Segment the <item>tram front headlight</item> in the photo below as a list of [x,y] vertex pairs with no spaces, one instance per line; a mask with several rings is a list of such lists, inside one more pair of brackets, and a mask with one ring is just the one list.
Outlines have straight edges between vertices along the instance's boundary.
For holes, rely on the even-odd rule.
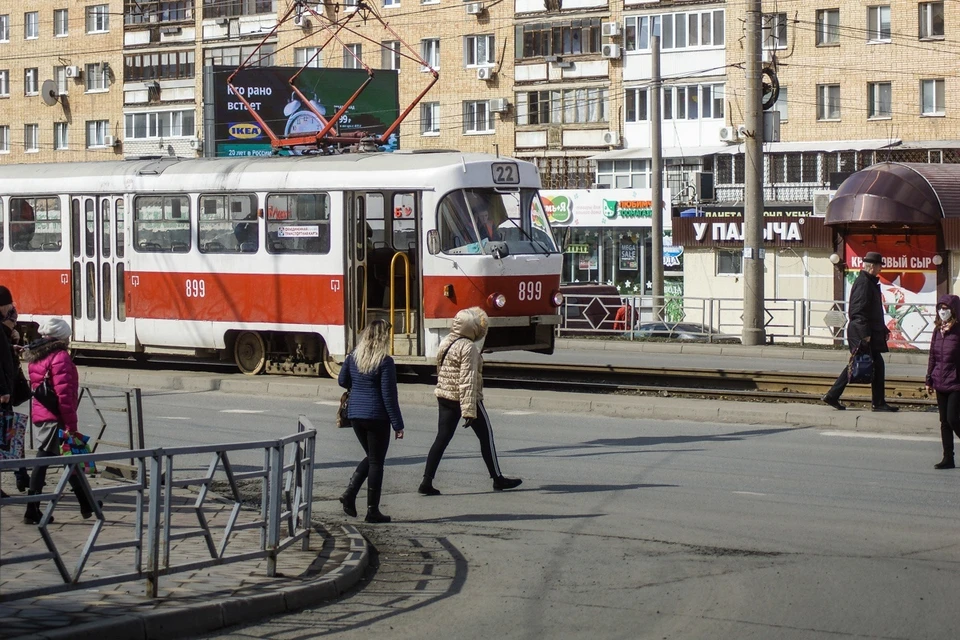
[[506,296],[500,293],[492,293],[488,298],[488,304],[493,307],[500,308],[505,307],[507,301]]
[[564,296],[561,292],[557,291],[552,295],[552,301],[553,305],[558,307],[561,306],[564,300]]

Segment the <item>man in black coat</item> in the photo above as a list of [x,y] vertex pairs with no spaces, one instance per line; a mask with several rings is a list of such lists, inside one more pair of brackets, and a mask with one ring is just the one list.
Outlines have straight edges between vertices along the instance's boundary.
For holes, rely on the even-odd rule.
[[[882,256],[877,252],[868,252],[863,259],[862,269],[853,285],[848,306],[849,320],[847,334],[848,344],[852,353],[863,343],[869,347],[874,363],[874,373],[872,383],[872,410],[880,412],[896,412],[899,408],[886,403],[884,396],[885,370],[882,354],[888,351],[887,342],[889,331],[885,325],[881,291],[878,277],[882,267]],[[849,380],[848,367],[845,367],[830,390],[823,396],[822,401],[838,410],[847,408],[839,400]]]

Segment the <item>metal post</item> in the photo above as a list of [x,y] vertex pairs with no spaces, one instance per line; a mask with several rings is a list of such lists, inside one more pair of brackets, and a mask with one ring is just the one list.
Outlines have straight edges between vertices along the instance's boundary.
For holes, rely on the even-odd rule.
[[161,455],[155,451],[150,459],[149,475],[147,479],[141,478],[141,482],[149,480],[148,516],[147,563],[147,585],[146,589],[148,598],[158,598],[159,577],[160,529],[161,477]]
[[660,36],[654,35],[651,39],[651,71],[652,79],[651,90],[652,94],[651,105],[652,205],[652,214],[651,245],[653,316],[654,320],[663,320],[664,298],[663,253],[663,174],[661,88],[662,84],[660,72]]
[[282,500],[283,446],[279,443],[270,449],[269,487],[270,501],[268,517],[267,546],[267,577],[275,577],[276,573],[277,557],[279,544],[281,517],[283,509]]
[[763,138],[761,100],[761,29],[762,11],[761,0],[749,0],[747,6],[745,44],[746,95],[745,100],[746,137],[745,143],[744,243],[743,258],[744,286],[743,297],[744,301],[742,339],[743,345],[759,345],[765,343],[764,316],[764,287],[762,234],[763,220]]
[[311,429],[310,437],[304,442],[305,448],[305,454],[304,469],[305,473],[304,484],[304,501],[303,526],[306,532],[301,544],[302,551],[309,551],[310,535],[312,531],[312,512],[314,469],[314,463],[316,448],[316,431]]

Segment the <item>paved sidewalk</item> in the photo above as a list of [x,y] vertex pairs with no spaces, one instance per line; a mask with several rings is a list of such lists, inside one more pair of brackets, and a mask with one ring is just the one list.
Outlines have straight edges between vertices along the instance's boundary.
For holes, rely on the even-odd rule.
[[[308,551],[301,551],[298,543],[279,553],[276,578],[267,578],[267,559],[259,559],[160,576],[158,599],[146,598],[146,577],[126,582],[0,602],[0,638],[90,639],[107,640],[170,638],[199,634],[310,606],[345,593],[361,579],[368,562],[367,542],[353,526],[345,526],[339,531],[330,531],[316,524]],[[73,493],[68,493],[54,511],[55,522],[47,527],[70,572],[74,569],[97,518],[82,520]],[[23,505],[9,504],[0,507],[0,556],[4,559],[47,551],[37,526],[22,524]],[[64,584],[52,560],[40,560],[0,567],[0,595],[11,597],[24,590]],[[135,538],[135,499],[133,494],[110,494],[103,505],[105,523],[97,539],[98,547]],[[100,576],[132,572],[134,549],[94,551],[81,576],[81,581],[94,581]],[[203,506],[217,546],[234,502],[208,497]],[[210,559],[203,537],[195,537],[173,542],[170,554],[179,563]],[[173,532],[198,528],[198,519],[191,507],[197,494],[184,490],[178,494],[181,506],[172,516]],[[227,548],[228,554],[258,549],[259,530],[251,529],[234,533]],[[243,508],[237,522],[251,521],[259,515],[256,510]],[[18,495],[11,479],[5,477],[4,490],[13,497]],[[90,481],[94,489],[115,482],[98,477]],[[59,474],[52,467],[47,487]],[[148,532],[143,528],[144,547]]]

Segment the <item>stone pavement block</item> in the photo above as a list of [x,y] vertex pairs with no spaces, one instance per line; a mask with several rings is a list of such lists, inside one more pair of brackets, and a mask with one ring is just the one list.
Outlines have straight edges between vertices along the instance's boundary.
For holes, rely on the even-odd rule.
[[46,640],[142,640],[146,639],[145,626],[143,620],[136,616],[122,616],[114,618],[99,620],[82,624],[71,625],[60,629],[42,632],[37,636]]
[[[272,593],[264,593],[246,597],[235,597],[224,600],[221,605],[223,624],[226,627],[247,623],[287,611],[286,596],[282,591]],[[291,591],[301,591],[299,587]]]
[[267,393],[271,396],[302,397],[314,397],[318,395],[318,385],[315,383],[311,383],[288,381],[280,381],[276,382],[267,382]]
[[[295,611],[339,596],[341,592],[337,586],[336,580],[328,577],[306,584],[301,587],[289,590],[283,594],[286,611]],[[354,581],[351,585],[357,583]]]
[[656,402],[650,402],[658,399],[654,398],[641,398],[637,397],[630,400],[613,398],[598,400],[591,402],[591,410],[595,413],[605,416],[627,418],[644,419],[652,417],[655,410]]
[[675,405],[655,405],[651,415],[651,419],[698,421],[702,422],[719,421],[720,411],[720,402],[702,401],[695,405],[684,406],[682,411]]
[[147,640],[159,640],[203,633],[213,631],[224,627],[222,603],[213,602],[202,604],[193,604],[187,607],[179,607],[164,611],[155,611],[144,616],[144,625]]
[[718,416],[720,420],[726,423],[737,422],[748,424],[763,424],[782,425],[789,424],[787,405],[751,403],[726,403],[719,408]]
[[[541,411],[547,413],[567,413],[565,412],[578,413],[589,412],[592,408],[592,402],[585,399],[565,399],[559,394],[552,394],[545,396],[542,394],[538,394],[531,397],[529,408],[537,411]],[[515,404],[512,408],[517,408]]]
[[200,392],[207,391],[215,391],[219,390],[220,382],[219,378],[207,377],[187,377],[181,376],[177,378],[179,381],[178,389],[186,391],[196,391]]

